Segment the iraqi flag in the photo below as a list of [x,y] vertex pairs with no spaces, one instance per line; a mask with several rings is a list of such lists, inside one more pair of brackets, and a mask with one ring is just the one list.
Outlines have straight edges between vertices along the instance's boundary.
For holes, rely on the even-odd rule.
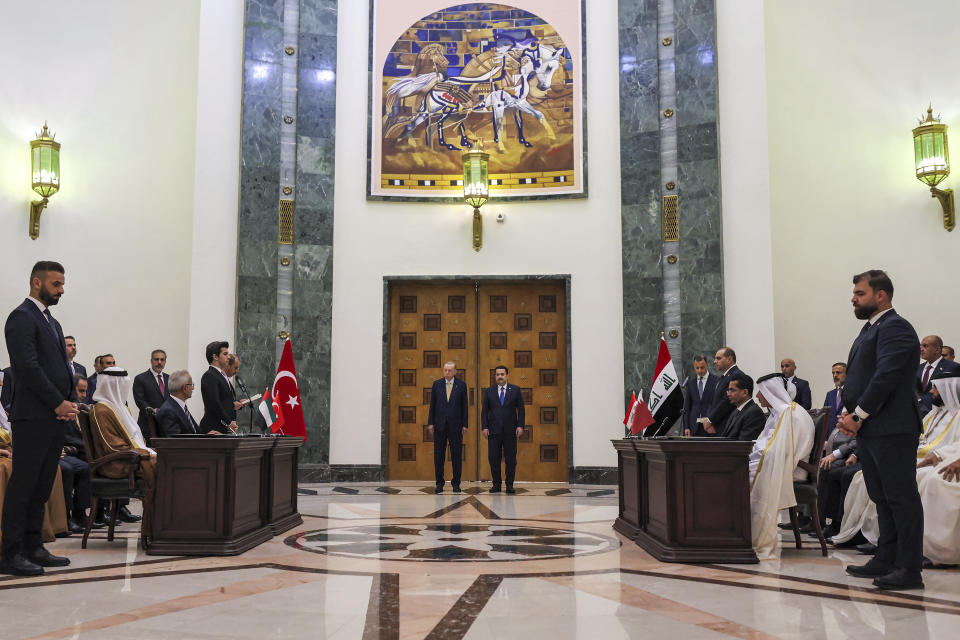
[[656,423],[648,408],[642,399],[642,389],[639,400],[634,392],[632,396],[631,403],[624,421],[624,425],[630,429],[632,435],[636,435],[651,425]]
[[683,404],[683,398],[677,375],[664,338],[661,334],[661,339],[656,368],[655,379],[650,393],[648,405],[654,421],[653,427],[647,432],[656,435],[665,435],[665,431],[681,416]]
[[292,350],[292,341],[288,338],[284,345],[281,358],[271,392],[271,396],[280,407],[283,420],[283,431],[284,435],[301,437],[306,440],[306,432],[297,377]]
[[264,418],[265,422],[272,432],[283,435],[283,414],[280,406],[276,399],[272,397],[269,388],[266,388],[259,406],[259,411]]

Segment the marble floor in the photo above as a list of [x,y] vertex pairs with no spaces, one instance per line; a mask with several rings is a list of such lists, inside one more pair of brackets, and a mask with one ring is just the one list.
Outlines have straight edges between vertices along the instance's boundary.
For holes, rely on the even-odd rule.
[[890,638],[918,640],[957,638],[960,627],[960,571],[925,571],[926,590],[900,593],[878,592],[866,581],[845,576],[844,565],[865,560],[854,551],[832,550],[825,559],[811,540],[799,551],[786,536],[781,560],[751,565],[688,565],[660,563],[612,530],[618,502],[612,487],[565,485],[518,485],[518,495],[487,494],[483,486],[464,484],[465,493],[436,495],[421,483],[301,485],[303,525],[236,557],[157,557],[144,555],[136,546],[134,525],[124,525],[112,543],[101,530],[92,537],[87,550],[81,550],[79,537],[60,539],[47,548],[71,558],[71,567],[31,579],[0,576],[0,638],[141,639],[270,638],[446,639],[683,638]]

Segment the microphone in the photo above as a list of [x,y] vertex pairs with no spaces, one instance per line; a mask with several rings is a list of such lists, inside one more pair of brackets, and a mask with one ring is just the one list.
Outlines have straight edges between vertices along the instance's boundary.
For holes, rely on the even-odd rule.
[[248,406],[251,410],[250,415],[250,431],[252,432],[253,428],[254,412],[251,398],[238,372],[234,377],[234,378],[238,386],[248,401]]

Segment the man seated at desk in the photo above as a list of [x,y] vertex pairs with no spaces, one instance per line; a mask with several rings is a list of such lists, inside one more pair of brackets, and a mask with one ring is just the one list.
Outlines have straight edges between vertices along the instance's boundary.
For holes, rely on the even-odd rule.
[[[178,370],[171,374],[169,380],[169,394],[156,412],[157,429],[159,437],[168,437],[203,433],[200,426],[192,416],[185,402],[192,397],[195,386],[191,375],[185,370]],[[219,431],[210,430],[206,433],[216,435],[222,435]]]
[[757,398],[762,405],[769,408],[770,413],[763,430],[758,437],[750,454],[749,463],[752,534],[752,545],[759,560],[778,558],[780,552],[777,522],[779,511],[796,505],[793,484],[794,480],[805,480],[807,473],[796,465],[809,455],[814,443],[814,425],[811,416],[793,400],[797,389],[780,373],[759,377]]
[[[155,489],[156,452],[147,448],[139,425],[127,408],[126,401],[133,383],[126,371],[118,367],[108,367],[98,375],[98,383],[93,398],[98,403],[90,409],[90,430],[94,457],[99,458],[113,452],[135,450],[143,456],[138,467],[137,476],[144,480],[146,491],[141,528],[142,538],[149,530],[150,509]],[[98,468],[96,473],[111,478],[126,478],[129,462],[113,461]]]

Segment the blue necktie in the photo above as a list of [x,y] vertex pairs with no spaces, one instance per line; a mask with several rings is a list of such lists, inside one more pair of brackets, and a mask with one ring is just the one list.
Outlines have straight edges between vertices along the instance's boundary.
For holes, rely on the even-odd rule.
[[698,388],[699,396],[702,400],[703,390],[703,379],[702,377],[698,379]]
[[501,387],[500,390],[499,396],[501,407],[504,403],[504,387]]

